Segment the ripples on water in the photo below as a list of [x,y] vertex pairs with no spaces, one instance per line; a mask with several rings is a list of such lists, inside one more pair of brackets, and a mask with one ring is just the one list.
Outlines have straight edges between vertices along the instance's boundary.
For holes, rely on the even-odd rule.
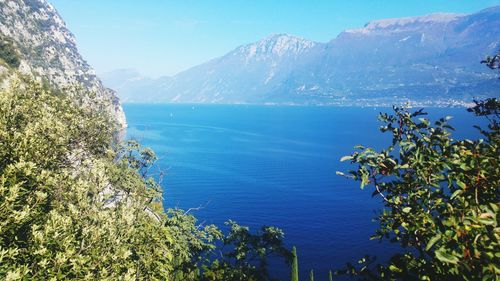
[[[275,225],[285,230],[286,244],[297,246],[302,278],[306,278],[308,270],[314,268],[317,280],[327,280],[328,270],[339,268],[347,262],[354,262],[367,253],[384,257],[395,248],[368,239],[377,225],[371,221],[380,205],[378,198],[371,198],[372,190],[360,191],[359,185],[336,175],[336,171],[348,171],[348,163],[340,163],[339,159],[353,151],[353,147],[356,143],[381,149],[390,139],[378,131],[377,111],[372,109],[324,107],[229,106],[219,105],[194,106],[188,105],[126,105],[125,110],[129,125],[128,136],[140,140],[142,144],[154,148],[160,159],[157,165],[168,172],[163,183],[166,207],[190,208],[208,204],[205,208],[197,212],[196,216],[201,220],[221,226],[229,218],[256,230],[262,225]],[[454,123],[470,128],[474,120],[462,109],[432,109],[433,116],[455,115]],[[276,265],[273,271],[284,280],[288,279],[287,269],[281,265]],[[463,135],[471,134],[467,130]]]

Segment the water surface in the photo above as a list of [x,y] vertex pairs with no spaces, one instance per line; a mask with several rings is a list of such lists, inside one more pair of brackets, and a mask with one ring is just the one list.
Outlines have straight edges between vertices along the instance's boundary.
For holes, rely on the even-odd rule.
[[[389,135],[379,133],[377,115],[382,109],[364,108],[314,107],[224,105],[124,105],[129,125],[128,136],[140,140],[142,144],[153,148],[160,158],[158,164],[166,173],[163,183],[165,203],[167,207],[189,208],[205,206],[194,214],[202,221],[220,225],[230,218],[255,230],[262,225],[273,225],[282,228],[285,232],[287,245],[297,247],[302,278],[306,278],[309,269],[314,269],[317,280],[327,280],[327,270],[339,268],[347,262],[354,262],[367,253],[385,258],[395,247],[368,240],[377,226],[372,220],[381,205],[379,198],[371,198],[372,190],[360,191],[359,184],[336,175],[336,171],[348,171],[350,164],[338,162],[341,157],[352,152],[356,143],[382,149],[389,141]],[[432,116],[454,115],[452,124],[469,128],[476,120],[463,109],[431,109]],[[288,280],[288,272],[277,264],[274,272],[284,280]],[[458,131],[458,136],[472,135],[472,130]]]

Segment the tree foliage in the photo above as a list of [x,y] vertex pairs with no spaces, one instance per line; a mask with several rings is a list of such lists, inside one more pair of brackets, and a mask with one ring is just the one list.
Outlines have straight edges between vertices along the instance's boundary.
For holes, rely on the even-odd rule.
[[[262,280],[262,276],[267,277],[267,256],[271,254],[286,256],[287,252],[282,243],[283,233],[278,228],[266,227],[259,233],[253,234],[246,228],[230,221],[231,231],[226,237],[216,226],[198,224],[195,217],[177,209],[163,210],[160,185],[151,176],[151,169],[156,159],[153,150],[141,147],[135,140],[117,144],[114,139],[116,125],[111,122],[106,109],[109,104],[77,88],[55,91],[27,79],[21,78],[10,82],[10,86],[0,92],[0,278],[8,280],[65,280],[69,279],[88,280],[201,280]],[[215,250],[217,244],[224,244],[230,248]],[[222,258],[214,257],[214,253],[222,253]]]
[[432,123],[424,117],[426,113],[422,110],[411,112],[408,108],[394,107],[394,115],[382,113],[379,118],[384,124],[381,131],[392,135],[392,144],[387,148],[379,151],[361,146],[352,155],[342,158],[358,166],[356,170],[350,171],[348,177],[360,182],[362,188],[371,187],[374,195],[382,197],[384,208],[376,218],[380,226],[372,238],[388,240],[402,245],[402,252],[394,255],[387,265],[374,265],[374,258],[366,257],[360,261],[361,267],[349,266],[338,273],[354,274],[364,279],[381,280],[495,280],[500,273],[499,238],[500,230],[498,226],[500,177],[499,156],[499,119],[500,102],[494,98],[483,102],[478,102],[469,111],[488,120],[488,128],[477,128],[482,136],[477,140],[456,140],[451,137],[452,128],[447,122],[451,117],[442,118]]
[[239,280],[243,281],[274,280],[268,271],[268,256],[274,256],[284,258],[285,262],[288,262],[291,255],[289,251],[284,247],[283,243],[284,233],[279,228],[265,226],[261,228],[260,232],[254,234],[250,233],[249,228],[239,225],[233,221],[228,221],[226,224],[230,227],[230,231],[228,235],[222,239],[223,246],[220,255],[216,256],[213,262],[205,267],[204,278],[207,280]]
[[112,138],[114,127],[104,109],[105,105],[82,106],[77,98],[82,93],[56,94],[34,82],[18,80],[0,94],[0,275],[8,279],[26,278],[33,279],[94,279],[117,278],[132,279],[151,275],[159,278],[168,276],[173,255],[171,244],[172,237],[144,208],[149,207],[149,183],[134,170],[125,168],[130,165],[128,159],[124,158],[114,161],[113,142]]
[[20,64],[20,58],[19,54],[15,48],[14,45],[13,41],[11,39],[4,36],[0,35],[0,60],[3,60],[6,64],[12,68],[18,68]]

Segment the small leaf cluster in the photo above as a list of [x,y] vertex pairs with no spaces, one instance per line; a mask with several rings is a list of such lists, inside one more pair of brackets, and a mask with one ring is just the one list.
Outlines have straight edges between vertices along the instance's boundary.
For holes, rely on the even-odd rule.
[[270,275],[268,271],[268,257],[273,256],[283,258],[287,265],[291,259],[291,253],[283,244],[284,234],[282,230],[275,227],[263,226],[258,233],[252,234],[248,227],[242,226],[233,221],[229,220],[226,224],[230,227],[230,231],[222,240],[222,246],[220,249],[220,254],[215,256],[212,262],[204,266],[203,280],[239,280],[243,281],[274,280]]

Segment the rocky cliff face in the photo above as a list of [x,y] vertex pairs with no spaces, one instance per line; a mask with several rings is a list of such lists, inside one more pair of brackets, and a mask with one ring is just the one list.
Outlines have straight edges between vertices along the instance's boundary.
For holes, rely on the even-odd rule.
[[75,37],[67,28],[63,20],[52,5],[45,0],[0,0],[0,35],[13,43],[14,47],[18,50],[20,62],[17,69],[22,73],[42,78],[58,88],[78,84],[97,94],[98,98],[107,99],[111,101],[110,111],[122,128],[126,126],[125,116],[119,101],[113,90],[105,88],[93,70],[81,56],[77,50]]

